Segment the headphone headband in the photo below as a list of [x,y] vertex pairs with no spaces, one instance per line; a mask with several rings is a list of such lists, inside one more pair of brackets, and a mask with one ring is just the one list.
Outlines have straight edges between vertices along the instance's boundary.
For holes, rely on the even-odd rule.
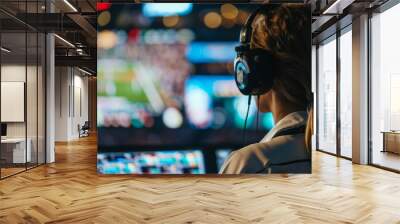
[[268,4],[266,5],[262,5],[252,12],[248,18],[247,19],[240,33],[240,43],[245,44],[249,44],[251,40],[252,30],[253,32],[252,24],[259,13],[262,12],[265,14],[269,11],[273,10],[275,8],[279,6],[276,4]]
[[253,11],[252,13],[247,19],[240,33],[240,43],[245,44],[246,44],[250,43],[251,39],[252,31],[252,24],[259,12],[261,11],[262,7],[260,7]]

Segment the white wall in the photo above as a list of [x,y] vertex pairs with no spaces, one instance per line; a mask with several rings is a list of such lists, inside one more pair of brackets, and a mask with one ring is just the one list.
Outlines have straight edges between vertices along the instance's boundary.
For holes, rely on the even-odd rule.
[[86,120],[87,122],[88,120],[88,78],[83,76],[82,77],[82,73],[77,74],[76,76],[76,71],[75,69],[74,81],[73,86],[74,84],[74,93],[73,91],[74,97],[73,95],[74,101],[74,108],[72,109],[73,113],[72,112],[73,117],[72,122],[72,136],[78,137],[79,133],[77,128],[78,124],[82,126]]
[[85,121],[88,121],[88,78],[81,72],[75,68],[69,67],[56,67],[56,75],[55,108],[55,123],[56,127],[55,138],[56,141],[70,141],[79,138],[78,125],[83,125]]
[[69,98],[68,94],[68,90],[70,82],[70,77],[67,75],[69,71],[67,67],[56,67],[55,70],[55,141],[68,141],[68,118],[69,114],[68,109],[69,107],[68,102]]

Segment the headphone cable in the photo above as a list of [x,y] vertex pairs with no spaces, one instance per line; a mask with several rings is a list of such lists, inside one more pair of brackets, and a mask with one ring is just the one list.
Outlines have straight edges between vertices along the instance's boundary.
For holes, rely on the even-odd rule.
[[251,95],[249,95],[248,100],[247,110],[244,123],[243,134],[243,146],[246,142],[246,129],[247,123],[249,112],[250,107],[251,103]]
[[260,95],[257,95],[257,110],[256,114],[257,112],[256,117],[256,132],[258,132],[259,124],[259,113],[260,99]]

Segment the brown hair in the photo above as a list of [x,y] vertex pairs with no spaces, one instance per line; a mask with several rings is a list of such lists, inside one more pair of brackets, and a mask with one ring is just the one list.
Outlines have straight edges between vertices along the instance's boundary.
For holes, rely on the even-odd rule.
[[281,6],[268,9],[258,15],[252,25],[253,29],[251,45],[252,48],[263,48],[271,51],[276,59],[275,69],[275,80],[272,88],[278,95],[281,99],[308,110],[308,117],[305,137],[306,149],[311,150],[311,141],[313,122],[313,110],[310,106],[312,101],[311,82],[311,53],[310,18],[308,8],[302,4],[282,4]]

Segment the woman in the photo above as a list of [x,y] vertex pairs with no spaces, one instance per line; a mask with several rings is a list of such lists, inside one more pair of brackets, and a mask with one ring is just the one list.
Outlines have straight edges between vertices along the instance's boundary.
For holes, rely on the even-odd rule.
[[271,86],[266,93],[258,96],[257,100],[258,110],[262,112],[272,112],[276,126],[259,142],[232,152],[222,166],[220,173],[225,174],[258,173],[311,173],[311,158],[310,149],[312,130],[312,111],[311,107],[312,97],[311,89],[310,58],[310,24],[308,11],[306,7],[297,5],[282,5],[278,7],[263,6],[266,9],[257,10],[250,22],[251,29],[250,49],[263,49],[271,53],[274,63],[274,74]]

